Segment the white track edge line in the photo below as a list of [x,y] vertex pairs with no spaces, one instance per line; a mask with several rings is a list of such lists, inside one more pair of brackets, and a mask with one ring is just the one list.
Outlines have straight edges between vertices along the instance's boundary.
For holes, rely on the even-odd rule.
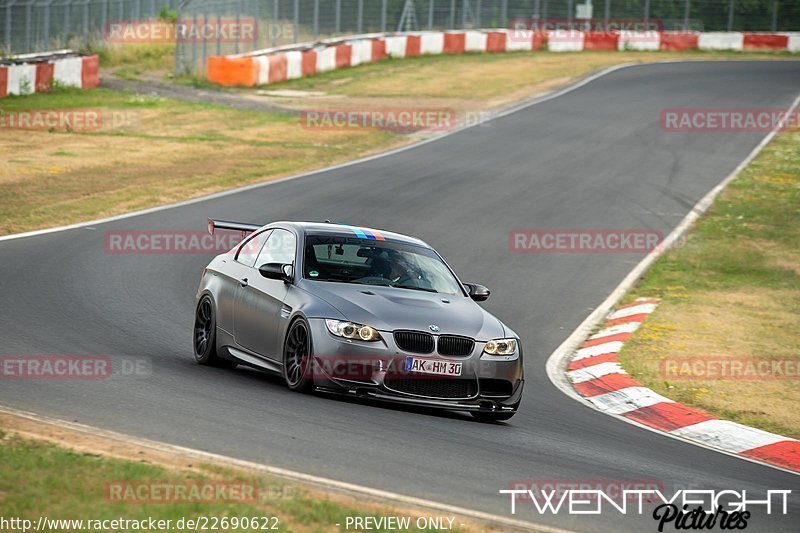
[[[570,358],[583,341],[621,299],[649,269],[655,261],[689,231],[694,224],[709,208],[720,193],[734,180],[778,133],[780,127],[776,127],[765,136],[737,166],[734,170],[697,202],[676,228],[665,238],[661,246],[655,248],[639,262],[607,297],[556,349],[546,360],[546,373],[551,382],[567,396],[592,409],[652,432],[747,461],[800,476],[800,472],[737,454],[653,428],[620,415],[612,414],[601,410],[576,392],[567,379],[565,372]],[[800,95],[797,95],[786,113],[793,112],[800,104]]]
[[136,437],[83,424],[67,421],[9,407],[0,405],[0,413],[4,413],[36,422],[52,425],[73,431],[102,437],[119,442],[132,444],[164,453],[178,453],[191,456],[197,459],[206,459],[224,463],[232,467],[244,468],[292,481],[300,482],[347,493],[351,495],[361,495],[380,500],[385,500],[389,503],[408,505],[433,511],[446,512],[476,520],[488,525],[500,525],[528,531],[535,531],[545,533],[571,533],[567,530],[554,527],[492,514],[396,493],[303,473],[185,447]]

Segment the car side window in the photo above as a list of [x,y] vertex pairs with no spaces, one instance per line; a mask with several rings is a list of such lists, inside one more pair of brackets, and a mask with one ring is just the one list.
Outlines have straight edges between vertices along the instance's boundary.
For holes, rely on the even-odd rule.
[[258,268],[267,263],[293,264],[295,259],[296,239],[294,234],[289,231],[281,229],[275,229],[269,237],[261,250],[255,263],[255,267]]
[[239,247],[235,260],[245,265],[252,267],[255,263],[261,249],[273,230],[267,230],[253,236],[247,240]]

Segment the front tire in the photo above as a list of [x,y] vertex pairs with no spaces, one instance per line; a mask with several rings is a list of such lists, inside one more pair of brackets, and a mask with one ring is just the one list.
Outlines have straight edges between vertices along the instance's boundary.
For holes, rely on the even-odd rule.
[[284,344],[283,357],[283,375],[287,386],[290,390],[298,392],[310,392],[314,386],[311,368],[313,364],[311,331],[309,325],[303,318],[294,321],[289,328]]
[[229,368],[235,367],[236,363],[220,358],[218,355],[216,347],[216,313],[214,303],[210,296],[206,295],[201,298],[197,306],[194,329],[194,353],[197,362],[202,365]]

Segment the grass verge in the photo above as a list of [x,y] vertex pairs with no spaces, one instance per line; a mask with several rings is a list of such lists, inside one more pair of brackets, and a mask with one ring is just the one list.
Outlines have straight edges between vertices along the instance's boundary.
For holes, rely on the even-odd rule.
[[796,59],[798,55],[785,52],[718,52],[704,51],[670,52],[586,52],[566,53],[544,52],[516,52],[497,54],[478,54],[422,56],[400,59],[388,58],[379,62],[358,66],[357,68],[336,70],[267,86],[266,89],[289,89],[309,91],[322,91],[329,95],[376,98],[433,98],[477,101],[489,106],[526,96],[534,92],[550,88],[599,69],[623,63],[642,63],[674,59]]
[[[0,234],[8,234],[88,220],[187,199],[246,184],[273,179],[350,160],[410,142],[409,136],[378,129],[353,127],[334,129],[304,127],[298,115],[244,111],[208,104],[198,104],[100,89],[89,91],[57,89],[52,92],[0,99],[0,119],[27,114],[32,110],[98,110],[103,114],[101,129],[58,128],[35,130],[10,127],[7,119],[0,128]],[[631,52],[558,54],[545,53],[473,54],[454,56],[429,56],[380,62],[275,85],[267,89],[313,90],[315,96],[279,97],[258,96],[254,90],[240,91],[242,98],[271,100],[287,107],[310,109],[449,109],[462,116],[465,112],[500,107],[555,88],[599,68],[626,62],[642,62],[674,58],[790,58],[782,53],[698,53],[680,54]],[[138,71],[171,65],[169,46],[129,45],[104,56],[104,65]]]
[[[93,528],[108,531],[130,531],[142,529],[129,523],[115,526],[110,523],[93,526],[98,521],[112,520],[163,521],[160,530],[171,531],[194,529],[190,526],[178,528],[178,520],[208,520],[209,530],[245,531],[264,530],[306,532],[342,531],[349,518],[351,527],[357,517],[379,521],[382,516],[409,519],[407,531],[435,531],[422,523],[416,527],[418,517],[428,518],[437,514],[393,507],[389,503],[359,501],[349,496],[332,494],[326,495],[317,490],[291,484],[281,479],[258,475],[214,464],[192,464],[173,456],[158,464],[151,450],[125,446],[126,454],[138,456],[138,460],[106,456],[99,436],[96,444],[87,448],[85,438],[54,427],[36,425],[35,431],[49,434],[46,441],[28,437],[32,422],[13,420],[6,431],[0,432],[0,511],[0,516],[6,519],[17,518],[30,520],[35,526],[41,516],[51,520],[82,520],[84,524],[70,523],[50,523],[44,530],[79,531]],[[490,529],[453,516],[454,531],[486,531]],[[54,435],[58,433],[67,448],[53,444]],[[257,520],[257,527],[242,521],[244,517]],[[397,528],[377,527],[373,531],[397,531]],[[6,424],[12,419],[6,415],[1,415]],[[25,429],[18,434],[19,424]]]
[[[800,388],[798,384],[800,359],[800,181],[800,131],[780,133],[728,187],[681,245],[662,256],[625,300],[641,297],[659,297],[663,301],[619,354],[623,365],[640,383],[676,401],[702,408],[720,417],[790,437],[800,438]],[[703,361],[699,370],[683,364],[683,358],[708,358],[718,366],[738,362],[752,365],[722,379],[706,379],[697,373],[713,369]]]
[[394,133],[369,129],[312,130],[304,127],[296,116],[288,114],[247,112],[214,105],[188,103],[148,96],[109,91],[101,88],[90,91],[69,89],[0,100],[0,111],[9,121],[13,117],[35,117],[37,110],[69,110],[79,117],[96,117],[93,123],[99,127],[45,130],[0,128],[0,235],[102,217],[194,197],[242,185],[326,166],[385,149],[403,141],[403,137]]

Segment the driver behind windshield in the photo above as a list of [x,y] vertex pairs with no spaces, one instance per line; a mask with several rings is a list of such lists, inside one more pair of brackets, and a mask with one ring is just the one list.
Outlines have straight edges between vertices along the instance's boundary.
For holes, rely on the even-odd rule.
[[462,292],[452,273],[437,254],[429,248],[412,244],[392,242],[364,242],[367,240],[333,235],[312,235],[306,235],[306,254],[304,268],[306,277],[312,280],[387,286],[428,291],[454,295]]
[[406,259],[399,253],[394,250],[387,250],[389,257],[390,269],[389,278],[393,284],[403,285],[415,281],[419,280],[419,276],[414,274],[414,269]]

